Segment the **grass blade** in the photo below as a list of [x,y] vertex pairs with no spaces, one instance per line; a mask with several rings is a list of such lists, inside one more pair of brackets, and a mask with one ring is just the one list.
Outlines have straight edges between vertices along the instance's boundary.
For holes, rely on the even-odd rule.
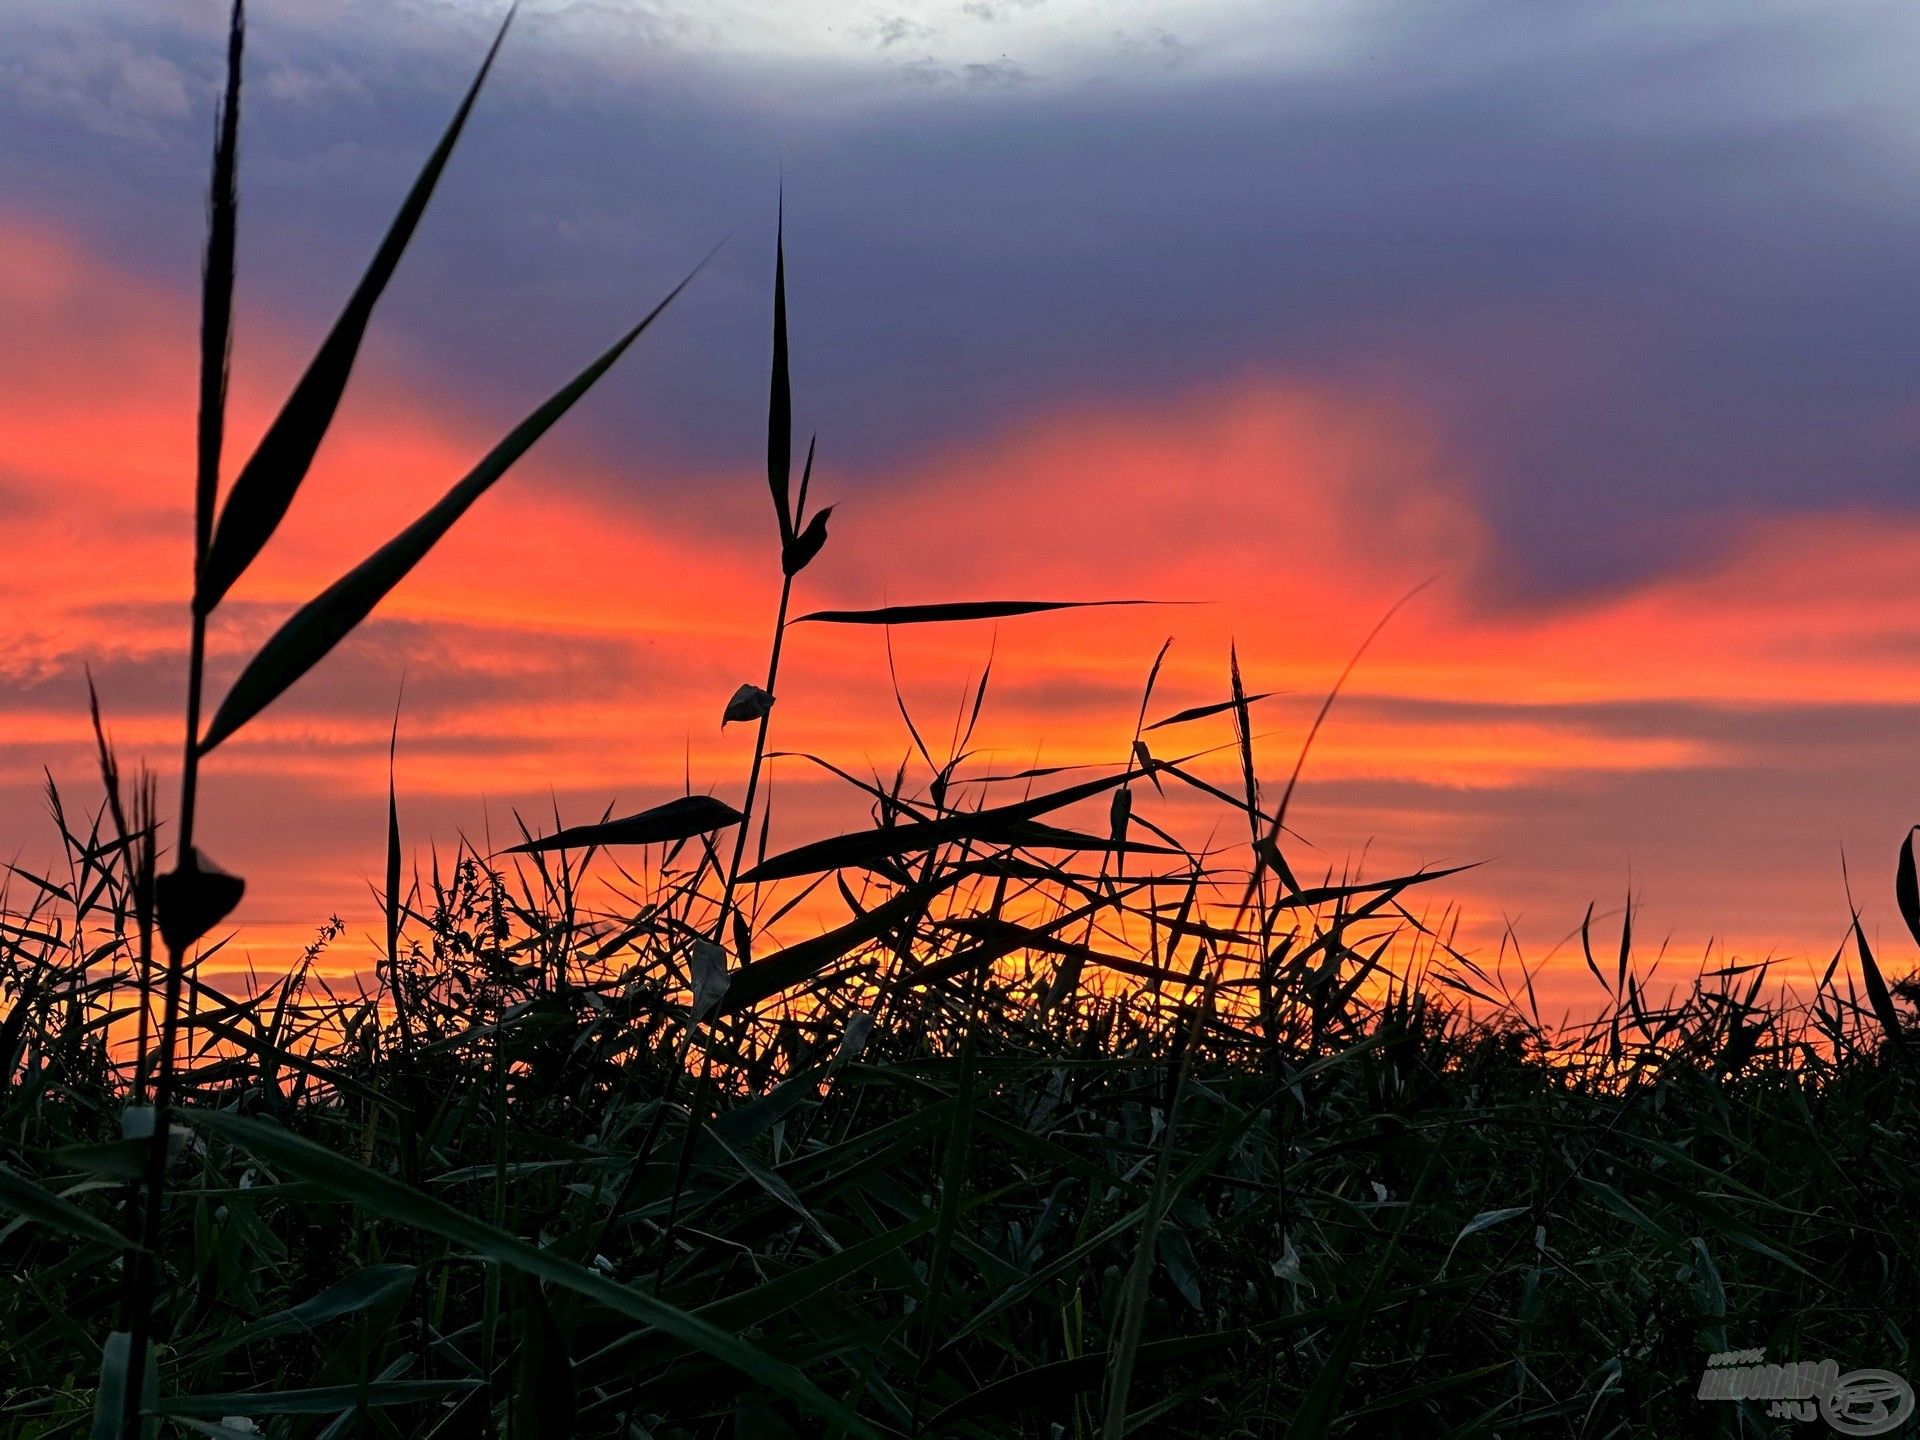
[[739,811],[712,796],[684,796],[623,818],[561,829],[554,834],[509,848],[504,854],[531,854],[608,845],[661,843],[687,839],[738,824],[744,818]]
[[284,1334],[311,1332],[330,1321],[366,1310],[404,1295],[414,1282],[416,1266],[386,1262],[358,1270],[297,1305],[283,1309],[221,1336],[216,1344],[202,1354],[221,1354],[241,1346]]
[[[514,11],[510,11],[448,127],[414,182],[361,280],[302,377],[231,488],[200,570],[194,603],[202,615],[211,612],[264,547],[287,512],[331,424],[351,374],[372,311],[396,269],[442,173],[506,35]],[[203,465],[201,484],[205,500],[209,479]],[[215,220],[222,218],[216,189]],[[209,248],[210,277],[215,248]]]
[[292,616],[248,664],[227,694],[198,747],[206,755],[262,711],[344,639],[411,570],[480,496],[585,394],[681,292],[692,277],[691,273],[638,323],[576,377],[526,418],[418,520]]
[[940,892],[959,882],[961,874],[948,874],[906,889],[833,930],[797,943],[745,966],[732,976],[726,992],[716,1008],[718,1017],[742,1011],[774,994],[809,980],[865,943],[908,922]]
[[793,541],[795,532],[791,490],[791,393],[784,270],[784,203],[782,194],[776,228],[776,262],[771,373],[768,415],[767,471],[783,549]]
[[195,565],[203,565],[212,533],[224,436],[224,421],[231,342],[231,323],[237,237],[237,134],[245,27],[244,0],[235,0],[230,19],[225,90],[217,132],[208,210],[208,238],[203,267],[200,376],[195,509]]
[[1142,733],[1180,725],[1230,711],[1238,711],[1256,702],[1272,696],[1275,692],[1261,692],[1254,694],[1240,696],[1226,700],[1187,708],[1144,726]]
[[1920,829],[1911,829],[1902,845],[1896,877],[1896,898],[1902,916],[1915,940],[1920,942],[1920,873],[1916,870],[1915,837]]
[[148,1408],[142,1401],[156,1396],[158,1391],[157,1361],[152,1346],[144,1347],[144,1356],[140,1364],[142,1379],[138,1388],[130,1391],[129,1375],[134,1366],[132,1337],[128,1331],[115,1331],[110,1333],[103,1346],[89,1440],[130,1440],[130,1436],[150,1437],[158,1433],[158,1421],[150,1418],[135,1425],[132,1420]]
[[158,1404],[157,1413],[168,1416],[222,1417],[242,1413],[265,1415],[331,1415],[344,1409],[389,1407],[440,1401],[478,1387],[485,1382],[475,1379],[378,1381],[359,1385],[339,1385],[279,1391],[235,1392],[169,1397]]
[[815,1414],[834,1419],[853,1433],[878,1440],[871,1428],[787,1364],[774,1360],[748,1343],[646,1293],[616,1283],[401,1183],[271,1124],[227,1112],[193,1111],[187,1116],[194,1125],[252,1153],[270,1165],[312,1183],[336,1199],[354,1203],[389,1222],[407,1225],[468,1249],[489,1260],[570,1291],[642,1325],[656,1329],[721,1362]]
[[[1138,772],[1128,770],[1002,807],[848,833],[805,844],[766,860],[745,875],[746,880],[758,882],[886,861],[960,840],[1023,845],[1041,839],[1030,824],[1037,817],[1124,785]],[[1086,848],[1097,848],[1110,842],[1079,836]]]
[[1853,925],[1863,982],[1872,1008],[1890,1043],[1898,1049],[1904,1038],[1897,1011],[1882,973],[1870,949],[1856,914]]
[[0,1164],[0,1208],[11,1210],[31,1221],[57,1229],[80,1238],[100,1242],[118,1248],[125,1244],[125,1238],[110,1226],[62,1197],[27,1179],[8,1167]]
[[812,622],[883,626],[955,622],[1009,617],[1065,609],[1152,605],[1172,602],[1131,599],[1095,601],[965,601],[892,606],[861,610],[822,610],[797,617],[793,623]]

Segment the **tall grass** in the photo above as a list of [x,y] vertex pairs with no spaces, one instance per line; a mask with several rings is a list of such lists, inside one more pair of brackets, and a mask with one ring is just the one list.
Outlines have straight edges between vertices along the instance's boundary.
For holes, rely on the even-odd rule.
[[[1916,985],[1885,980],[1860,928],[1805,1002],[1789,1002],[1762,963],[1668,979],[1634,957],[1629,916],[1606,968],[1585,933],[1598,1017],[1570,1027],[1542,1017],[1531,981],[1480,968],[1422,916],[1416,887],[1436,876],[1299,875],[1285,815],[1305,749],[1270,804],[1236,660],[1219,702],[1160,716],[1147,675],[1128,753],[1109,771],[984,774],[969,748],[988,678],[942,754],[907,719],[915,762],[888,781],[800,755],[864,797],[869,827],[772,852],[763,796],[785,651],[816,624],[937,625],[1120,601],[960,600],[790,614],[832,512],[813,503],[811,443],[795,480],[783,245],[777,245],[767,459],[779,593],[763,684],[742,684],[726,714],[756,728],[738,805],[698,792],[486,853],[465,841],[415,867],[389,782],[382,947],[369,982],[336,986],[337,923],[290,973],[223,987],[218,932],[242,888],[192,847],[199,766],[342,642],[471,505],[621,357],[678,289],[517,427],[417,521],[286,621],[202,722],[205,640],[225,597],[269,542],[329,429],[361,339],[498,53],[496,44],[332,332],[222,500],[219,482],[235,238],[243,15],[235,5],[210,204],[182,796],[165,825],[149,778],[125,779],[95,707],[103,793],[83,814],[48,788],[65,871],[11,873],[0,903],[0,1266],[0,1434],[842,1436],[1774,1433],[1789,1422],[1692,1398],[1708,1352],[1765,1346],[1774,1357],[1910,1366],[1920,1109],[1910,1046]],[[1168,792],[1200,794],[1245,842],[1211,850],[1178,834]],[[1911,845],[1896,890],[1920,927]],[[1238,767],[1237,785],[1209,779],[1218,750]]]

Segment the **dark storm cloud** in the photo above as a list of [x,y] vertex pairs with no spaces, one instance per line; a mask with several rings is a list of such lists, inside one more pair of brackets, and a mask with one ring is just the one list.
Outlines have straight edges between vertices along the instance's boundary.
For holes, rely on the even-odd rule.
[[[882,66],[857,86],[828,72],[766,88],[720,67],[578,63],[591,18],[534,16],[515,38],[379,324],[430,392],[506,422],[660,292],[720,235],[733,237],[710,271],[574,432],[629,472],[635,500],[697,517],[704,497],[660,494],[648,457],[750,468],[760,439],[774,186],[786,176],[801,423],[818,425],[835,493],[856,495],[920,449],[1091,397],[1122,406],[1267,371],[1376,395],[1433,417],[1503,542],[1481,579],[1484,595],[1539,601],[1685,564],[1746,511],[1909,503],[1920,424],[1914,396],[1920,308],[1906,236],[1920,204],[1915,154],[1880,66],[1914,17],[1893,7],[1457,6],[1386,8],[1358,50],[1316,67],[1234,66],[1171,30],[1112,74],[1054,76],[1045,57],[1010,54],[973,83],[929,84],[915,19],[883,14],[868,42]],[[281,24],[266,13],[255,27],[242,264],[246,317],[285,316],[315,335],[348,286],[485,39],[477,18],[374,27]],[[217,49],[207,31],[96,6],[88,26],[31,10],[0,109],[7,207],[71,222],[124,262],[179,284],[195,273],[201,164]],[[628,46],[672,28],[650,9],[626,14]]]

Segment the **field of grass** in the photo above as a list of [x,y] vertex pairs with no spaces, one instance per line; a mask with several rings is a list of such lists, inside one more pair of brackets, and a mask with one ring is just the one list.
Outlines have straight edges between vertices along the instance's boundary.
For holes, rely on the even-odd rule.
[[[37,874],[10,869],[0,906],[0,1435],[553,1436],[1649,1436],[1815,1434],[1762,1401],[1696,1398],[1710,1355],[1736,1350],[1914,1375],[1920,1183],[1919,985],[1885,979],[1859,927],[1812,994],[1795,998],[1760,964],[1661,974],[1619,935],[1583,934],[1594,1005],[1577,1026],[1543,1016],[1528,978],[1482,968],[1423,920],[1419,888],[1439,877],[1296,874],[1286,810],[1300,768],[1264,784],[1238,669],[1217,704],[1163,715],[1146,676],[1132,750],[1111,769],[986,774],[966,749],[988,682],[945,753],[911,730],[913,762],[891,778],[820,765],[862,794],[870,827],[774,851],[762,796],[784,645],[815,625],[947,625],[1055,609],[1066,601],[984,600],[795,615],[796,582],[829,538],[792,440],[783,275],[776,275],[768,436],[769,558],[782,584],[764,683],[740,687],[727,713],[756,731],[750,772],[625,817],[540,835],[498,853],[403,834],[399,797],[389,806],[380,953],[364,956],[331,925],[294,973],[238,986],[222,947],[242,886],[193,849],[198,771],[220,747],[324,658],[645,329],[651,314],[517,427],[421,519],[293,616],[203,715],[205,639],[228,589],[272,538],[330,424],[367,323],[481,86],[477,81],[337,324],[272,428],[221,495],[243,26],[236,8],[210,204],[185,743],[177,808],[117,760],[98,712],[101,798],[82,806],[48,789],[64,861]],[[1205,849],[1175,830],[1167,795],[1204,799],[1232,844]],[[1908,848],[1897,899],[1920,934],[1920,890]]]

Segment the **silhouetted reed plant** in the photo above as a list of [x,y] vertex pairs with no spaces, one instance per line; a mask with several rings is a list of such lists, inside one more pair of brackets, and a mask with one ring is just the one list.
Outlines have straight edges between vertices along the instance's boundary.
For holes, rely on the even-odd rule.
[[[1669,975],[1635,957],[1630,912],[1604,961],[1590,916],[1580,935],[1597,1000],[1579,1024],[1542,1015],[1531,966],[1482,968],[1415,901],[1423,875],[1296,874],[1285,815],[1300,765],[1269,804],[1237,659],[1220,701],[1158,716],[1147,675],[1128,752],[1112,770],[985,773],[970,746],[990,685],[984,673],[944,755],[907,718],[910,760],[889,780],[797,755],[863,795],[871,825],[771,853],[764,795],[784,649],[816,625],[947,625],[1112,601],[962,601],[791,613],[833,513],[812,496],[813,443],[794,466],[783,243],[777,244],[767,468],[780,587],[765,674],[725,702],[725,720],[755,727],[738,805],[698,792],[486,853],[465,841],[410,865],[389,765],[382,950],[369,966],[331,921],[291,973],[215,983],[241,883],[194,848],[200,768],[346,638],[450,528],[638,339],[682,285],[526,418],[418,519],[290,617],[203,716],[208,627],[288,511],[331,424],[364,335],[501,47],[496,42],[334,326],[257,447],[221,495],[244,19],[235,3],[215,148],[205,271],[186,714],[179,805],[164,815],[151,777],[124,778],[95,704],[103,798],[79,815],[48,787],[64,861],[44,875],[14,868],[0,897],[0,1434],[778,1436],[1681,1434],[1725,1423],[1773,1434],[1761,1410],[1693,1399],[1706,1355],[1734,1347],[1906,1371],[1919,1292],[1910,1219],[1920,1198],[1911,982],[1887,983],[1858,923],[1809,998],[1795,1001],[1763,962]],[[1208,850],[1175,833],[1170,792],[1215,806],[1234,842]],[[1896,887],[1908,924],[1920,926],[1911,842]]]

